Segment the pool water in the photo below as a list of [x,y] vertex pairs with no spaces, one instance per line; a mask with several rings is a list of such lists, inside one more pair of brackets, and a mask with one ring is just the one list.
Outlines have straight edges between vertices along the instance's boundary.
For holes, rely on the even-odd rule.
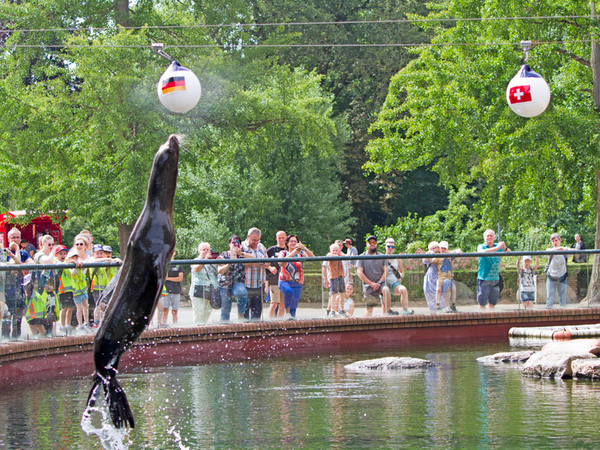
[[[364,353],[323,354],[181,367],[152,368],[145,372],[121,374],[120,379],[129,399],[136,421],[136,428],[129,433],[129,449],[387,449],[508,448],[530,449],[553,448],[600,448],[600,436],[597,431],[600,414],[600,382],[526,379],[512,365],[488,366],[476,362],[477,357],[501,351],[519,350],[506,344],[490,345],[389,349]],[[2,389],[0,397],[0,449],[101,449],[99,440],[82,432],[80,421],[92,380],[88,377],[40,382]],[[345,371],[344,365],[360,360],[385,356],[411,356],[432,360],[436,367],[408,372],[358,373]]]

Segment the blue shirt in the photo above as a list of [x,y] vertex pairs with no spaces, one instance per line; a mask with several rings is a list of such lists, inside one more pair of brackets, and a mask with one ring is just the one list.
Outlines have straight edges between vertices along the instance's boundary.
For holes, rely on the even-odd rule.
[[[499,281],[499,273],[501,261],[502,257],[478,257],[478,274],[477,279],[481,280],[492,281]],[[477,248],[477,252],[480,253],[487,249],[495,247],[498,244],[493,244],[493,247],[489,247],[486,243],[482,244],[479,244]],[[500,249],[499,252],[503,252],[503,249]]]

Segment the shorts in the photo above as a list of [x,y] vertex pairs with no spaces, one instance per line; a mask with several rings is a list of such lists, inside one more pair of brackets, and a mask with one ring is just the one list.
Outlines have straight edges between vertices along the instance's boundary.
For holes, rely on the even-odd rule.
[[180,294],[168,293],[167,294],[163,299],[163,308],[167,309],[170,308],[174,311],[177,311],[180,303]]
[[70,308],[74,308],[75,306],[73,293],[71,292],[64,292],[66,293],[59,294],[59,303],[61,308],[63,309]]
[[388,287],[389,287],[391,293],[393,293],[396,287],[398,286],[402,286],[402,283],[400,281],[396,281],[396,282],[389,284],[391,283],[388,283]]
[[531,302],[535,301],[535,292],[533,291],[520,291],[520,298],[521,302],[527,302],[531,301]]
[[81,304],[85,298],[85,300],[88,300],[88,296],[87,293],[84,293],[76,296],[74,296],[73,300],[75,304],[76,305]]
[[96,304],[97,304],[101,296],[103,291],[95,290],[94,290],[90,292],[92,293],[91,299],[95,305]]
[[381,303],[381,291],[375,291],[369,286],[365,284],[364,295],[365,306],[370,309],[371,308],[379,306]]
[[[444,282],[450,282],[450,286],[455,281],[451,278],[444,278],[438,277],[436,286],[436,290],[438,291],[443,290]],[[445,284],[448,285],[448,283]]]
[[500,291],[498,284],[500,280],[483,280],[477,279],[477,301],[480,306],[486,306],[488,303],[495,306],[497,304]]
[[44,325],[45,321],[43,318],[35,318],[30,320],[26,322],[30,325]]
[[276,303],[280,304],[284,302],[284,298],[283,294],[277,285],[271,285],[269,286],[270,294],[270,302],[272,303]]
[[333,294],[344,293],[345,291],[345,284],[344,279],[343,277],[339,277],[337,278],[331,279],[329,280],[330,288],[330,293]]

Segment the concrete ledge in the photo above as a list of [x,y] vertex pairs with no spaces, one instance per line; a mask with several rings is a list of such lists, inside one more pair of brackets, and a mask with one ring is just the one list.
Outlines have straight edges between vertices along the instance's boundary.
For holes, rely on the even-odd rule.
[[[188,327],[155,329],[144,332],[141,338],[134,344],[134,348],[147,345],[180,344],[186,342],[195,342],[200,343],[272,338],[300,335],[318,337],[317,341],[331,335],[380,332],[379,340],[389,342],[401,341],[407,339],[416,340],[432,340],[431,335],[439,340],[440,333],[445,339],[471,337],[507,338],[509,329],[514,326],[573,325],[596,323],[600,321],[600,307],[579,309],[526,310],[482,312],[470,312],[454,314],[400,316],[340,319],[310,319],[291,321],[267,321],[251,323],[237,323]],[[2,343],[0,347],[0,365],[10,362],[43,356],[90,352],[93,348],[93,335],[84,335]]]

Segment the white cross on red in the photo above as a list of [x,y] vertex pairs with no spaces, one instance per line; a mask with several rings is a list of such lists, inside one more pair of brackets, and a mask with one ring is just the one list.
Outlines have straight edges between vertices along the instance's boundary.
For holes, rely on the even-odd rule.
[[520,89],[521,88],[517,88],[517,90],[513,93],[514,97],[516,97],[519,102],[524,94]]

